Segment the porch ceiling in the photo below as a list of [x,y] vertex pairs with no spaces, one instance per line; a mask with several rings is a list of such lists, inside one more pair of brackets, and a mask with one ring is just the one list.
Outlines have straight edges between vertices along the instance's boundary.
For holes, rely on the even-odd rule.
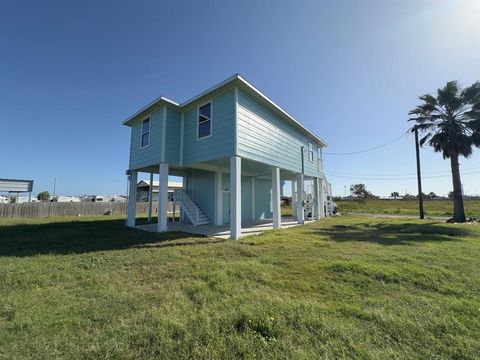
[[[187,169],[197,169],[211,171],[220,171],[228,173],[230,170],[230,158],[222,158],[209,161],[182,166],[178,165],[171,165],[169,168],[169,175],[174,176],[184,176]],[[242,158],[242,175],[259,177],[267,179],[271,178],[272,169],[271,165],[266,164],[248,159]],[[281,180],[294,180],[296,177],[296,173],[287,170],[281,169]],[[153,165],[138,169],[139,172],[152,173],[158,174],[159,169],[158,165]]]

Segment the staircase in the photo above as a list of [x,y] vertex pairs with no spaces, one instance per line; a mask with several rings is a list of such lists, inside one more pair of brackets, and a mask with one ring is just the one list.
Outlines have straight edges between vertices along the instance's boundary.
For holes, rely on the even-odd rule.
[[184,212],[187,216],[191,222],[194,226],[209,224],[210,222],[204,213],[196,203],[192,201],[186,192],[182,189],[175,189],[173,195],[174,203],[180,205]]

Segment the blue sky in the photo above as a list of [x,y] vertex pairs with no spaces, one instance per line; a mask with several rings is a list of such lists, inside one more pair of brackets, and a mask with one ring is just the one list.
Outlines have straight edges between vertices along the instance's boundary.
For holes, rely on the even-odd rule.
[[[417,96],[435,90],[449,80],[455,79],[466,85],[480,79],[480,0],[318,1],[46,1],[3,1],[0,19],[0,177],[35,179],[35,191],[53,190],[53,178],[57,177],[57,193],[74,195],[87,193],[124,194],[126,190],[125,170],[128,166],[129,130],[120,122],[161,94],[181,102],[236,73],[241,74],[330,145],[324,152],[349,152],[377,146],[399,136],[408,128],[407,112],[417,105]],[[415,179],[375,180],[369,178],[415,177],[414,143],[411,136],[405,136],[390,145],[369,153],[347,156],[324,155],[325,168],[335,194],[343,194],[345,186],[363,181],[374,194],[387,195],[392,191],[416,193]],[[427,148],[422,152],[424,176],[445,176],[424,179],[424,190],[444,194],[450,190],[449,163]],[[467,193],[480,194],[480,153],[479,149],[470,159],[462,161],[464,187]]]

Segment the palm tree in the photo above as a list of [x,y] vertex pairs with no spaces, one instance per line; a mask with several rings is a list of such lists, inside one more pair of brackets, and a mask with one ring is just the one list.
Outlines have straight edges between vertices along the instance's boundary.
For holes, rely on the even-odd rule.
[[398,199],[396,198],[399,197],[399,193],[395,191],[396,192],[392,192],[391,194],[391,197],[395,198],[394,199],[394,200]]
[[453,222],[466,222],[463,201],[462,188],[459,167],[459,156],[469,157],[475,147],[480,147],[480,80],[468,87],[461,89],[456,81],[450,81],[442,88],[437,90],[437,97],[427,94],[419,97],[421,104],[408,113],[415,116],[408,120],[417,122],[412,128],[412,132],[419,131],[423,136],[420,141],[421,147],[426,143],[432,146],[435,152],[442,152],[443,158],[450,159],[453,187],[453,203],[454,207],[453,216]]

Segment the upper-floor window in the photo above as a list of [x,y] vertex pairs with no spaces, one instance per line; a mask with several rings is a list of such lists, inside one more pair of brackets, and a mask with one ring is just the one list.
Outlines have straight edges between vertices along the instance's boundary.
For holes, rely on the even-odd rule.
[[211,102],[206,104],[198,107],[198,126],[197,137],[198,139],[205,138],[210,136],[212,131],[211,124],[211,118],[212,106]]
[[143,120],[142,124],[141,133],[141,148],[148,146],[150,142],[150,118],[146,118],[148,119]]
[[309,142],[308,145],[308,156],[310,161],[313,161],[314,159],[314,155],[313,144]]
[[322,160],[321,159],[323,158],[322,153],[322,149],[319,145],[317,155],[318,159]]

